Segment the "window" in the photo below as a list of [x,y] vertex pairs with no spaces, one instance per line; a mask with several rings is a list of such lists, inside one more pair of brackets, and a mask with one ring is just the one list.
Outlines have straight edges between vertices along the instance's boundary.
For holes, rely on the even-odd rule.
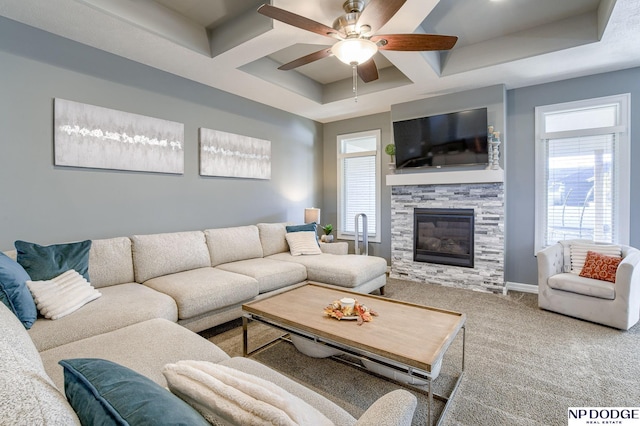
[[[380,130],[375,130],[344,135],[339,135],[337,139],[338,183],[338,239],[354,239],[355,231],[355,216],[363,212],[367,217],[367,227],[369,241],[380,242],[380,163],[379,159],[380,141]],[[359,218],[360,235],[362,235],[363,219]]]
[[536,252],[561,240],[579,238],[605,242],[628,244],[629,236],[629,175],[630,171],[629,114],[630,95],[621,95],[546,106],[536,108],[536,215],[535,248]]

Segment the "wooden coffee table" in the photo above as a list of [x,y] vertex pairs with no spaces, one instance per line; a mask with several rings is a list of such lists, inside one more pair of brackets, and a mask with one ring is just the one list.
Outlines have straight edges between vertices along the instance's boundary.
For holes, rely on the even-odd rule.
[[[464,373],[465,325],[466,315],[461,313],[337,289],[316,284],[307,284],[279,294],[243,305],[243,355],[248,356],[267,345],[248,351],[247,325],[250,320],[261,322],[325,346],[374,363],[387,370],[392,369],[404,375],[416,378],[426,383],[428,387],[428,424],[432,424],[432,406],[434,397],[446,403],[438,422],[442,421],[457,390]],[[443,358],[449,347],[458,335],[462,329],[462,362],[460,373],[450,394],[446,396],[433,394],[431,382],[438,377]],[[323,314],[323,308],[332,302],[350,296],[380,314],[373,321],[358,325],[356,321],[337,320]]]

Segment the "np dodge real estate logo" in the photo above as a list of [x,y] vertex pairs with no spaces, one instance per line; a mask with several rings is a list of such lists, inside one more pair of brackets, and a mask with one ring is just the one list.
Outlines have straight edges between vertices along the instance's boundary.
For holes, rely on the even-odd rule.
[[640,407],[570,407],[567,412],[568,420],[568,426],[599,425],[612,425],[635,426],[640,426]]

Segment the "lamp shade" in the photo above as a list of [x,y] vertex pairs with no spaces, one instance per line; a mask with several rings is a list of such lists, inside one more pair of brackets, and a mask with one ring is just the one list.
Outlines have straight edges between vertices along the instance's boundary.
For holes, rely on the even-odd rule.
[[321,209],[313,207],[315,208],[305,208],[304,215],[304,223],[310,223],[314,222],[318,224],[320,223],[320,210]]
[[342,62],[349,65],[359,65],[368,61],[378,51],[378,46],[373,42],[367,39],[357,38],[347,38],[349,39],[342,40],[334,44],[331,49],[332,53]]

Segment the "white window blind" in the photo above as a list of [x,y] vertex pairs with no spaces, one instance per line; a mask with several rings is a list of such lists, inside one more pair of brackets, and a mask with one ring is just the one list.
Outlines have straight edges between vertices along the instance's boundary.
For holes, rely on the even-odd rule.
[[581,238],[604,242],[614,242],[617,233],[615,220],[617,204],[617,193],[615,185],[616,165],[612,160],[615,156],[615,133],[577,138],[551,139],[546,141],[548,152],[546,172],[548,202],[547,209],[547,225],[545,231],[545,241],[547,245],[560,240]]
[[[367,231],[370,240],[376,242],[380,241],[380,226],[379,222],[380,200],[380,171],[379,160],[380,130],[338,136],[338,238],[352,239],[355,233],[355,216],[363,212],[367,217]],[[359,219],[360,232],[362,232],[363,220]]]
[[580,238],[603,242],[628,243],[629,189],[628,95],[617,96],[536,108],[537,143],[536,148],[536,251],[562,240]]
[[371,156],[351,157],[344,158],[342,163],[343,167],[344,184],[342,218],[341,222],[344,223],[343,231],[347,233],[355,233],[355,216],[360,213],[365,213],[367,217],[369,235],[374,237],[376,228],[376,186],[375,177],[376,155]]

